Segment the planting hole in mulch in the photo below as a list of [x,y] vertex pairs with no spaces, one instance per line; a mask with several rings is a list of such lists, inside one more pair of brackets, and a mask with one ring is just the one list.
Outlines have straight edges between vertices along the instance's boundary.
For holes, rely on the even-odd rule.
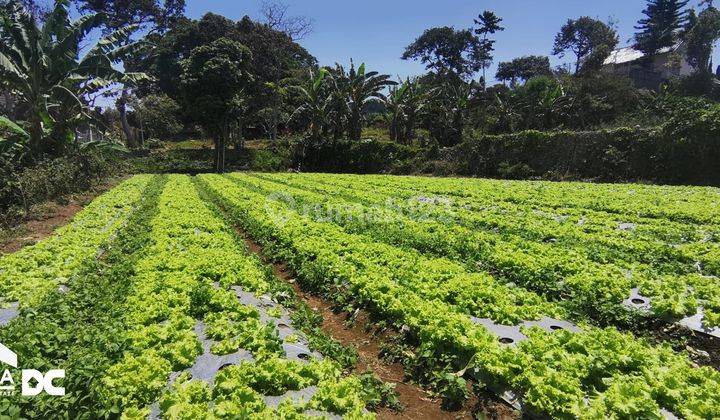
[[[346,346],[354,347],[358,353],[358,359],[352,373],[360,374],[371,371],[384,382],[393,383],[403,410],[399,412],[386,408],[378,409],[377,414],[380,419],[473,419],[477,413],[481,417],[495,419],[515,419],[520,417],[518,412],[493,396],[473,396],[460,410],[451,412],[443,410],[441,399],[432,395],[417,385],[407,380],[402,364],[385,362],[380,358],[381,346],[391,338],[387,331],[372,333],[374,325],[365,311],[360,311],[356,314],[336,313],[331,303],[317,296],[304,292],[294,279],[294,275],[285,264],[268,261],[261,246],[248,237],[242,229],[236,228],[237,232],[244,240],[250,251],[272,266],[273,271],[276,276],[293,287],[297,296],[311,308],[322,315],[323,321],[321,328],[324,333]],[[349,326],[347,321],[352,316],[354,321]]]

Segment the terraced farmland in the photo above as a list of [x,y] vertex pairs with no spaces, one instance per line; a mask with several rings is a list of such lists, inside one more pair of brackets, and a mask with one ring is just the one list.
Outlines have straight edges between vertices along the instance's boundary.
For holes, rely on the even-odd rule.
[[[720,374],[714,361],[720,322],[720,190],[711,188],[530,182],[316,174],[239,174],[136,176],[96,200],[55,236],[0,259],[0,341],[17,353],[22,367],[44,370],[57,367],[66,370],[65,397],[8,397],[0,405],[0,414],[45,417],[62,414],[138,418],[233,418],[372,417],[378,399],[366,375],[351,374],[338,343],[320,333],[318,326],[296,314],[304,311],[290,287],[246,247],[243,237],[261,246],[263,255],[290,268],[300,288],[333,302],[346,313],[366,312],[394,332],[394,348],[385,348],[386,358],[403,361],[407,375],[444,396],[449,406],[462,403],[471,381],[474,392],[492,396],[528,415],[564,418],[720,418]],[[685,346],[663,332],[678,331]],[[698,351],[712,353],[705,362],[696,359]]]

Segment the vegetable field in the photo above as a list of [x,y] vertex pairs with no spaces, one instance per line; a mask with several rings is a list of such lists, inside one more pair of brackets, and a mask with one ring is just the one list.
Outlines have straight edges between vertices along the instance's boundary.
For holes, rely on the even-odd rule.
[[0,342],[17,353],[21,368],[65,370],[65,396],[0,396],[0,414],[12,417],[240,418],[373,417],[378,395],[366,375],[350,374],[345,349],[321,331],[286,283],[275,276],[268,264],[248,250],[243,236],[262,246],[264,256],[290,267],[300,288],[328,299],[350,314],[361,308],[396,332],[400,340],[385,356],[403,362],[407,374],[453,403],[461,403],[471,390],[496,396],[529,416],[567,418],[720,418],[720,373],[713,363],[699,363],[677,337],[660,333],[671,328],[682,332],[684,343],[703,336],[711,343],[720,335],[720,190],[714,188],[531,182],[317,174],[239,174],[136,176],[95,200],[54,236],[0,259]]

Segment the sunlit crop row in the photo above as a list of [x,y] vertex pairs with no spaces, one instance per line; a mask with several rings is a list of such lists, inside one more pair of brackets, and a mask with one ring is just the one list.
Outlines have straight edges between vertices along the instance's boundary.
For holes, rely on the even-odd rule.
[[200,183],[218,203],[232,214],[236,221],[278,259],[288,262],[306,286],[338,294],[381,315],[398,326],[408,328],[419,340],[421,353],[455,362],[459,370],[468,366],[493,389],[512,389],[519,394],[528,412],[556,416],[600,417],[614,415],[646,416],[659,415],[661,407],[688,418],[717,417],[717,397],[720,393],[720,374],[709,368],[697,368],[685,357],[664,346],[653,346],[628,334],[586,326],[578,334],[565,330],[551,333],[536,329],[525,331],[530,338],[513,346],[505,346],[489,331],[470,320],[469,312],[505,323],[546,314],[563,316],[561,309],[537,294],[497,282],[490,275],[465,271],[463,266],[446,259],[430,258],[414,249],[398,248],[367,236],[347,232],[339,225],[300,214],[281,200],[268,199],[268,190],[260,189],[257,180],[241,175],[229,177],[200,176]]

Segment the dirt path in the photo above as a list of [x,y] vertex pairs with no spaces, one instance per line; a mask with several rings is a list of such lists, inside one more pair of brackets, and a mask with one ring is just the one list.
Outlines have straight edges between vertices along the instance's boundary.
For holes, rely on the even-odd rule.
[[63,199],[64,203],[60,204],[58,200],[46,202],[32,207],[29,214],[15,226],[0,229],[0,254],[12,253],[52,235],[56,229],[69,223],[77,213],[98,196],[119,184],[124,179],[114,179],[105,183],[95,186],[87,192],[72,195]]
[[404,410],[400,413],[389,409],[381,409],[377,411],[379,419],[473,419],[477,413],[481,418],[504,419],[518,419],[517,413],[503,403],[489,399],[480,400],[472,393],[473,397],[458,411],[450,412],[442,410],[440,400],[406,379],[402,365],[398,363],[388,363],[380,359],[381,345],[389,339],[390,335],[386,333],[372,333],[373,327],[366,313],[357,313],[351,326],[346,323],[349,313],[336,313],[332,308],[332,304],[317,296],[304,292],[295,281],[293,274],[286,265],[268,261],[261,247],[246,235],[242,230],[238,229],[238,233],[243,237],[248,248],[267,263],[271,264],[276,276],[292,285],[298,297],[312,308],[323,316],[322,330],[343,345],[354,347],[358,353],[358,359],[353,372],[359,374],[371,371],[384,382],[396,384],[395,388]]

